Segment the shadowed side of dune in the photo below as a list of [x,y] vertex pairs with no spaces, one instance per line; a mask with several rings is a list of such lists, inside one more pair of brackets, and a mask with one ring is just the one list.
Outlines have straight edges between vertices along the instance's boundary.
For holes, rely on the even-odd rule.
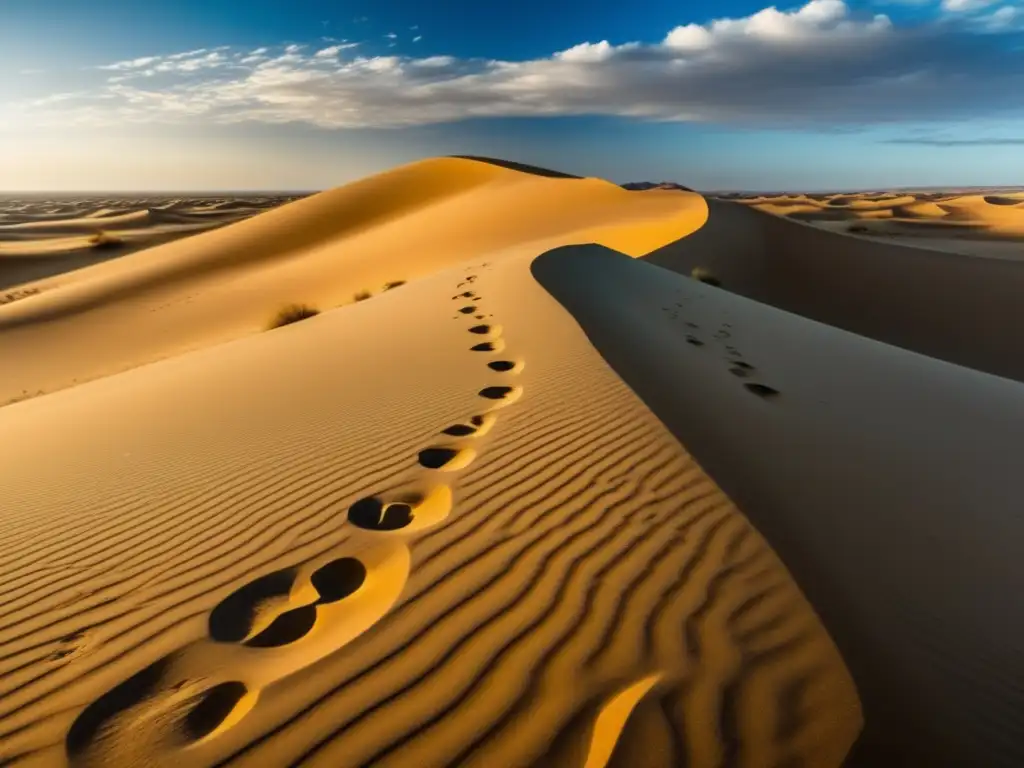
[[1024,386],[885,345],[699,283],[596,245],[559,248],[541,255],[532,265],[533,276],[572,314],[605,359],[686,446],[780,554],[831,633],[855,679],[864,709],[865,729],[849,764],[858,766],[949,765],[1017,766],[1024,764],[1024,692],[1017,677],[1024,652],[1024,565],[1018,550],[1024,535],[1017,454],[1024,437]]
[[647,255],[649,262],[687,275],[696,265],[710,268],[728,290],[883,342],[998,375],[1024,381],[1024,357],[1010,352],[1024,346],[1024,325],[1021,321],[1020,298],[1024,293],[1024,262],[979,258],[863,239],[788,220],[727,201],[708,200],[709,220],[699,232]]
[[454,158],[461,159],[470,160],[497,166],[507,169],[550,178],[579,179],[583,177],[554,170],[508,160],[480,156],[464,155],[453,155]]

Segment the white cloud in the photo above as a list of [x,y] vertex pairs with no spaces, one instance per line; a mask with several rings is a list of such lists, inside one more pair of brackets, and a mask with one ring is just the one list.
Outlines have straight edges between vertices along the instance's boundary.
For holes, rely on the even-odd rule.
[[564,61],[573,62],[594,62],[603,61],[611,58],[616,49],[607,42],[607,39],[595,44],[589,43],[582,43],[564,51],[555,54],[556,58]]
[[[798,126],[856,125],[957,118],[966,115],[1018,115],[1022,108],[1006,95],[1024,91],[1024,41],[953,18],[910,26],[893,24],[886,15],[855,14],[842,0],[813,0],[789,12],[770,7],[746,17],[677,26],[656,43],[584,42],[546,57],[523,61],[460,59],[450,56],[338,56],[341,50],[357,45],[344,43],[314,51],[298,45],[243,51],[216,49],[131,60],[104,66],[115,74],[91,91],[59,102],[22,102],[0,106],[26,124],[112,125],[166,122],[302,122],[326,128],[403,126],[447,122],[474,117],[578,115],[612,115],[637,119]],[[1017,13],[996,11],[990,25],[1009,24]]]
[[[175,60],[187,58],[193,58],[202,54],[207,53],[207,49],[203,48],[201,49],[197,49],[190,51],[175,54],[165,57],[170,60]],[[257,49],[259,50],[252,53],[257,53],[261,50],[264,51],[267,49]]]
[[341,51],[354,48],[358,46],[358,43],[341,43],[323,49],[316,52],[313,58],[320,59],[334,59]]
[[143,68],[159,60],[159,57],[151,56],[117,62],[109,65],[101,65],[96,68],[104,70],[118,71]]
[[943,10],[957,13],[974,11],[982,9],[994,4],[997,0],[941,0],[941,6]]
[[421,40],[422,39],[422,35],[417,35],[412,38],[412,42],[417,42]]
[[991,29],[995,31],[1010,30],[1016,28],[1024,28],[1024,8],[1012,6],[1002,6],[981,19]]

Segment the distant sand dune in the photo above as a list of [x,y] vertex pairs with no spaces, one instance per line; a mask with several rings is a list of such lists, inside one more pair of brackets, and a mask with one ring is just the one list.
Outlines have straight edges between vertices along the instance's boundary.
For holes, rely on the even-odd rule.
[[[0,198],[0,290],[30,283],[123,256],[130,253],[235,222],[284,202],[287,198],[258,198],[216,202],[214,206],[225,205],[224,210],[196,200],[86,198],[51,209],[39,200],[20,202]],[[117,238],[120,242],[116,248],[96,248],[93,238],[100,231]]]
[[988,248],[985,243],[995,240],[1020,239],[1024,244],[1024,194],[992,195],[971,194],[963,195],[909,194],[905,195],[860,193],[853,195],[834,195],[817,199],[807,195],[751,196],[728,199],[771,214],[812,222],[832,222],[845,220],[888,219],[892,222],[872,226],[863,233],[875,236],[944,236],[941,229],[929,234],[917,226],[908,228],[907,223],[933,222],[936,226],[958,223],[964,227],[962,234],[972,240],[973,245],[962,240],[952,245],[951,250],[972,254],[985,255],[999,250]]

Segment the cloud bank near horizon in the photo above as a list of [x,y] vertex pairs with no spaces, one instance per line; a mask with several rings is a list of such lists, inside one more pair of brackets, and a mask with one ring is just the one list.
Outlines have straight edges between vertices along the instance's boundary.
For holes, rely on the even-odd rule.
[[225,47],[146,56],[93,67],[96,84],[76,91],[51,93],[0,105],[0,127],[69,126],[101,127],[146,124],[302,123],[327,129],[394,128],[455,122],[472,118],[607,115],[641,120],[733,124],[761,127],[820,127],[956,120],[977,116],[1013,118],[1024,114],[1021,102],[1010,95],[1024,93],[1024,22],[1024,12],[1006,4],[942,0],[942,13],[931,22],[900,26],[884,14],[855,15],[843,0],[813,0],[790,12],[768,7],[748,17],[677,26],[658,43],[584,42],[544,58],[522,61],[456,58],[451,56],[360,55],[361,43],[342,41],[320,48],[297,44],[243,51]]

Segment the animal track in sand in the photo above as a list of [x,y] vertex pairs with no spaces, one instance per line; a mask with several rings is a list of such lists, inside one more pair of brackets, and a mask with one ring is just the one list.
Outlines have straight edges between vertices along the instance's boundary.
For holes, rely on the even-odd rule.
[[479,324],[470,327],[468,332],[478,335],[487,335],[497,338],[501,333],[501,326],[490,324]]
[[463,314],[472,314],[476,311],[477,307],[472,305],[471,305],[460,308],[458,311]]
[[687,343],[696,346],[703,346],[704,342],[698,338],[692,335],[687,334],[686,339]]

